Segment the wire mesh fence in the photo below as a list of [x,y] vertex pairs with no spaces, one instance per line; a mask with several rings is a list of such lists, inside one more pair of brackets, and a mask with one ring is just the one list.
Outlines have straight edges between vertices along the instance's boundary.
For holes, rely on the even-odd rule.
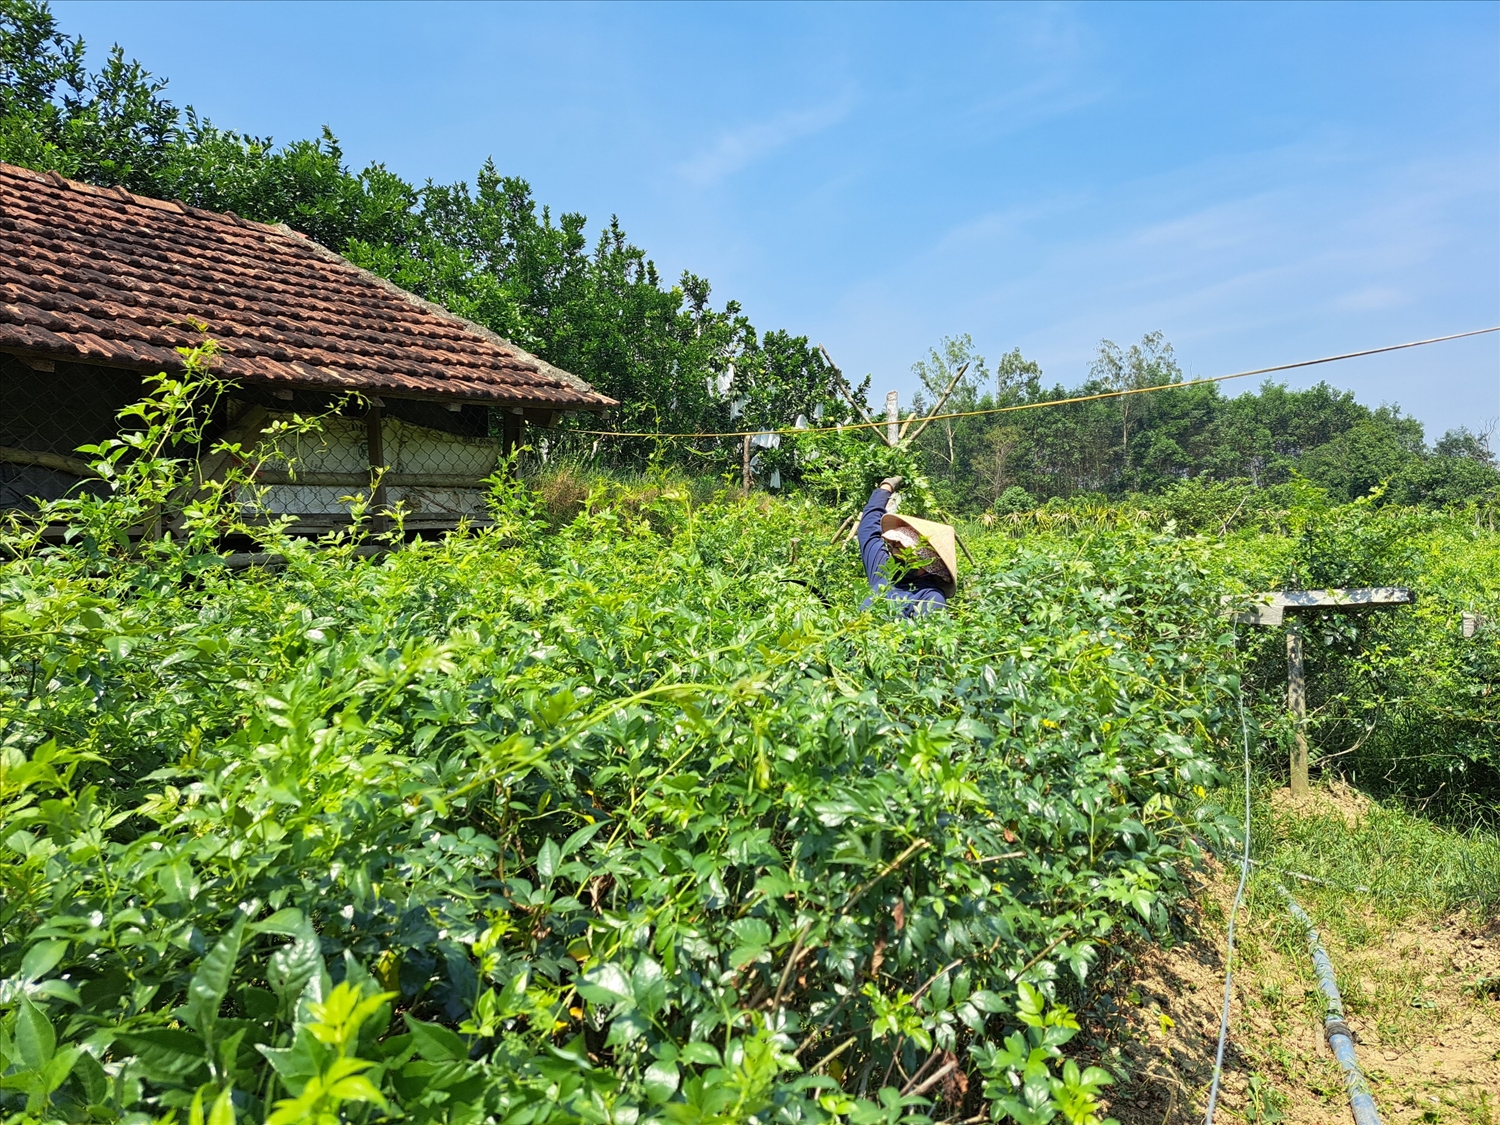
[[[174,455],[195,461],[197,474],[206,478],[246,477],[250,484],[240,490],[240,500],[270,516],[295,515],[299,531],[316,532],[349,520],[351,494],[364,493],[378,509],[399,508],[408,528],[437,528],[485,518],[486,481],[500,465],[502,453],[521,441],[522,419],[514,411],[489,406],[327,394],[315,391],[232,387],[217,399],[200,445],[173,450]],[[122,432],[121,410],[142,398],[146,390],[139,375],[107,368],[0,355],[0,510],[36,511],[38,503],[103,488],[81,446],[99,443]]]

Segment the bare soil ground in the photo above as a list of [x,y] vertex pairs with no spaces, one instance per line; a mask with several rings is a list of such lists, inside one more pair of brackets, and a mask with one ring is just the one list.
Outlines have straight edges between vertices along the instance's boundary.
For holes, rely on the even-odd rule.
[[[1338,898],[1346,914],[1337,928],[1321,926],[1324,945],[1333,961],[1362,1067],[1386,1123],[1500,1125],[1500,919],[1455,914],[1437,919],[1413,916],[1395,925],[1354,894]],[[1114,1090],[1110,1112],[1123,1125],[1170,1125],[1202,1122],[1211,1079],[1223,996],[1225,928],[1238,870],[1213,868],[1204,874],[1180,944],[1138,949],[1117,964],[1109,987],[1118,1015],[1108,1045],[1121,1053],[1132,1075]],[[1283,1122],[1300,1125],[1352,1122],[1342,1076],[1322,1036],[1322,1006],[1302,934],[1272,896],[1263,893],[1240,912],[1229,1040],[1217,1120],[1221,1122]],[[1361,794],[1322,790],[1320,812],[1335,798],[1346,817],[1360,816]],[[1299,899],[1297,880],[1284,879]]]

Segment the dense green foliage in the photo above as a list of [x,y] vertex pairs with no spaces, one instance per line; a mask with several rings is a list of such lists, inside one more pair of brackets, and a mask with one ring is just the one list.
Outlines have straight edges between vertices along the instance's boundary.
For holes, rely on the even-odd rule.
[[[48,549],[13,531],[0,587],[0,1103],[26,1120],[159,1115],[176,1106],[211,1120],[918,1121],[933,1101],[945,1117],[989,1102],[997,1118],[1091,1122],[1105,1074],[1060,1057],[1102,951],[1166,927],[1215,742],[1233,729],[1231,650],[1203,570],[1176,539],[1142,530],[1053,550],[995,536],[956,611],[916,623],[856,609],[864,583],[819,509],[728,494],[697,508],[668,481],[635,505],[594,500],[554,533],[525,485],[496,478],[494,527],[362,560],[348,535],[316,545],[260,530],[285,566],[230,573],[207,547],[241,512],[205,498],[183,505],[173,435],[191,436],[195,386],[163,379],[126,440],[95,450],[114,492],[60,503],[42,516],[72,521],[76,542]],[[133,543],[125,531],[175,496],[187,516],[182,537]]]
[[[1235,643],[1245,646],[1261,760],[1274,774],[1286,752],[1275,637],[1235,639],[1221,617],[1220,595],[1269,585],[1406,580],[1422,605],[1374,619],[1330,614],[1309,628],[1317,758],[1324,769],[1385,768],[1384,780],[1431,798],[1434,775],[1466,797],[1453,811],[1490,816],[1496,806],[1497,635],[1458,636],[1459,608],[1500,617],[1500,538],[1473,512],[1441,515],[1366,501],[1336,506],[1310,485],[1282,486],[1279,507],[1245,508],[1246,486],[1180,485],[1151,508],[1055,507],[969,527],[975,566],[951,610],[916,622],[856,609],[865,585],[826,508],[721,490],[705,500],[668,475],[635,489],[495,477],[491,528],[361,558],[365,503],[355,497],[352,530],[313,545],[275,521],[246,524],[244,478],[194,493],[174,452],[192,448],[215,385],[156,379],[152,398],[122,415],[126,435],[89,450],[110,487],[11,522],[0,589],[0,1103],[24,1120],[147,1119],[181,1108],[194,1120],[916,1121],[981,1112],[997,1120],[1095,1122],[1108,1073],[1063,1056],[1098,979],[1092,967],[1131,938],[1167,934],[1184,867],[1216,829],[1202,795],[1237,733]],[[231,573],[213,547],[228,530],[258,536],[285,564]],[[51,520],[72,524],[70,544],[46,547],[34,531]],[[138,537],[171,514],[179,535]]]
[[[1314,765],[1470,825],[1495,822],[1500,805],[1500,542],[1488,445],[1462,430],[1426,448],[1419,424],[1326,387],[1223,398],[1213,386],[935,423],[895,450],[865,431],[793,436],[759,456],[800,493],[780,501],[723,487],[738,445],[619,443],[609,455],[647,474],[625,484],[565,461],[493,478],[493,526],[432,543],[389,537],[375,560],[365,498],[354,498],[351,529],[312,544],[244,509],[247,477],[190,491],[179,455],[198,440],[211,347],[122,418],[122,436],[89,449],[108,485],[8,524],[0,583],[0,1110],[8,1120],[368,1121],[881,1122],[971,1118],[1095,1125],[1110,1077],[1073,1038],[1096,1009],[1100,961],[1170,932],[1183,872],[1219,829],[1203,791],[1238,744],[1240,668],[1262,774],[1283,771],[1289,737],[1280,631],[1229,630],[1220,598],[1264,588],[1405,583],[1419,591],[1415,609],[1307,621]],[[380,167],[349,173],[332,138],[284,146],[221,131],[160,98],[161,85],[118,53],[95,75],[41,5],[0,0],[0,158],[294,225],[403,284],[499,330],[628,401],[623,427],[765,425],[854,417],[837,375],[803,338],[755,331],[734,303],[713,311],[701,278],[667,287],[613,222],[590,251],[581,216],[540,214],[525,184],[485,167],[476,185],[411,187]],[[975,560],[950,611],[913,622],[857,609],[865,584],[839,530],[875,479],[899,470],[915,507],[981,516],[962,530]],[[1015,351],[992,374],[963,338],[917,366],[930,403],[968,362],[947,410],[974,410],[1067,398]],[[1156,334],[1127,351],[1105,343],[1083,393],[1180,381],[1170,347]],[[280,564],[231,572],[217,549],[229,531],[256,539]],[[72,525],[67,544],[46,546],[37,532],[48,519]],[[1463,611],[1485,616],[1475,638],[1458,631]],[[670,468],[692,448],[693,480]]]
[[[800,417],[832,423],[856,418],[843,379],[803,335],[757,330],[734,300],[714,309],[708,282],[687,272],[671,286],[613,219],[591,239],[584,216],[539,206],[526,182],[486,163],[471,185],[410,184],[377,163],[357,173],[347,168],[334,135],[282,144],[221,129],[164,98],[164,86],[116,48],[99,72],[87,69],[81,42],[62,33],[46,5],[35,0],[0,0],[0,159],[294,227],[403,286],[497,331],[567,370],[575,371],[625,404],[606,424],[620,431],[720,431],[792,426]],[[1054,496],[1157,494],[1188,477],[1271,486],[1300,476],[1325,489],[1334,500],[1352,500],[1385,483],[1388,502],[1439,506],[1497,492],[1500,482],[1487,441],[1460,429],[1427,447],[1420,424],[1392,406],[1371,410],[1325,384],[1300,392],[1271,384],[1231,399],[1212,386],[935,423],[916,442],[936,498],[950,512],[1017,511]],[[931,406],[963,363],[971,365],[945,406],[952,411],[980,410],[1181,381],[1171,347],[1155,332],[1125,350],[1105,340],[1084,384],[1044,388],[1041,368],[1012,351],[991,372],[966,337],[948,340],[914,368]],[[834,437],[762,452],[758,479],[809,483],[826,498],[866,486],[867,443]],[[736,473],[742,452],[736,439],[667,442],[590,438],[571,447],[604,464],[675,463],[694,473]]]
[[[1319,487],[1334,502],[1352,501],[1379,489],[1381,502],[1434,507],[1500,497],[1500,477],[1487,439],[1460,427],[1428,447],[1421,423],[1389,405],[1371,409],[1325,383],[1297,392],[1268,380],[1259,390],[1227,397],[1216,384],[945,421],[929,426],[917,443],[932,482],[955,510],[1012,510],[1052,498],[1089,494],[1116,499],[1133,495],[1159,496],[1187,480],[1268,488],[1301,479]],[[1126,349],[1102,342],[1087,381],[1075,388],[1043,387],[1041,368],[1012,351],[992,374],[967,337],[947,340],[914,368],[931,403],[965,362],[970,365],[944,409],[957,412],[1044,403],[1066,398],[1183,382],[1184,376],[1159,332]]]

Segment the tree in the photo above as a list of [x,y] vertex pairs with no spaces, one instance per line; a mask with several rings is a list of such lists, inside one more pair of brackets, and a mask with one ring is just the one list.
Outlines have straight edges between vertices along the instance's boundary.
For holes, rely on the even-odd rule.
[[997,406],[1017,405],[1034,399],[1041,394],[1041,383],[1042,369],[1038,363],[1025,359],[1019,348],[1014,348],[1001,358],[995,373],[996,388],[994,401]]
[[[960,336],[943,337],[938,347],[930,349],[927,357],[913,364],[911,370],[917,376],[922,388],[914,398],[914,413],[921,416],[930,409],[946,412],[961,412],[976,409],[979,388],[988,380],[986,361],[976,350],[971,336],[966,333]],[[939,419],[937,431],[944,440],[927,446],[952,470],[958,463],[954,437],[955,433],[954,419]]]
[[992,503],[997,500],[1014,484],[1014,455],[1022,443],[1023,431],[1018,425],[992,425],[984,431],[982,452],[971,460],[973,470],[985,486],[987,497]]
[[[1090,377],[1109,391],[1134,391],[1181,381],[1182,373],[1176,362],[1172,347],[1160,330],[1145,334],[1140,342],[1123,351],[1112,340],[1103,340],[1090,367]],[[1130,442],[1131,419],[1141,410],[1140,395],[1126,394],[1116,400],[1120,420],[1122,473],[1128,477],[1131,465]]]

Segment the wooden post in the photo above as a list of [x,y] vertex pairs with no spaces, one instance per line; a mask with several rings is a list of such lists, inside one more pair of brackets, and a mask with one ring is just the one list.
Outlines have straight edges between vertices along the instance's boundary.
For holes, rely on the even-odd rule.
[[372,525],[376,531],[385,531],[386,519],[382,513],[388,506],[386,487],[384,477],[387,467],[383,446],[383,429],[382,402],[377,398],[373,398],[366,416],[367,450],[372,482],[377,482],[374,488]]
[[742,456],[742,490],[747,494],[750,490],[752,482],[751,457],[751,436],[747,434],[743,437]]
[[1308,792],[1308,746],[1306,734],[1306,688],[1304,674],[1303,638],[1302,624],[1298,616],[1292,614],[1286,622],[1286,643],[1288,674],[1288,705],[1293,717],[1294,741],[1290,762],[1290,785],[1294,797]]
[[[502,408],[502,451],[505,457],[510,458],[523,443],[525,421],[523,415],[516,408]],[[515,466],[511,465],[508,471],[511,475],[515,476]]]
[[900,426],[899,393],[893,390],[888,392],[886,396],[886,441],[889,446],[894,448],[898,443],[900,438]]
[[1326,609],[1348,612],[1388,609],[1415,604],[1415,594],[1410,589],[1399,587],[1370,587],[1261,592],[1247,595],[1227,595],[1222,599],[1231,617],[1243,624],[1263,626],[1285,626],[1288,674],[1287,700],[1294,724],[1294,743],[1290,759],[1290,784],[1293,795],[1305,794],[1309,788],[1308,743],[1306,729],[1306,690],[1304,666],[1303,625],[1299,611]]

